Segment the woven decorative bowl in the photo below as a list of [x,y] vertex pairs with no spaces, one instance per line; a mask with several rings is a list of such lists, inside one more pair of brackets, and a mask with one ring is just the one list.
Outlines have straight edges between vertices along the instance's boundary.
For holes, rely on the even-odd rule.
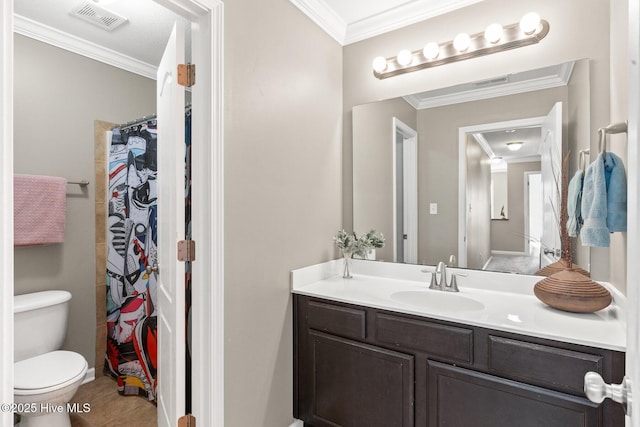
[[605,308],[610,304],[612,299],[609,291],[602,286],[580,273],[572,269],[564,269],[538,282],[534,287],[534,293],[539,300],[552,307],[563,311],[579,313],[591,313]]
[[[535,273],[535,275],[544,276],[548,277],[552,275],[563,270],[567,269],[567,263],[565,259],[561,259],[546,266],[540,270]],[[582,274],[587,277],[590,277],[590,273],[573,263],[572,269]]]

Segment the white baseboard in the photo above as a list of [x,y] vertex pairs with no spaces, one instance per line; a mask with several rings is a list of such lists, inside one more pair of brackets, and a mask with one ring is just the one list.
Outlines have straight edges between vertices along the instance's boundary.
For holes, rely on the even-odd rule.
[[513,256],[524,256],[528,255],[527,253],[523,251],[519,252],[515,251],[505,251],[493,250],[491,251],[492,255],[496,255]]
[[299,420],[296,419],[289,427],[303,427],[303,421]]
[[89,368],[86,373],[85,375],[85,379],[83,380],[82,384],[85,384],[91,382],[95,380],[95,368]]

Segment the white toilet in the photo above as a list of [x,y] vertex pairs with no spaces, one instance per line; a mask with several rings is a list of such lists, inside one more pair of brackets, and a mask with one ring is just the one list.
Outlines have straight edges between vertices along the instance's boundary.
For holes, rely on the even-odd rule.
[[20,427],[71,427],[66,405],[76,392],[83,381],[88,368],[88,363],[82,355],[69,351],[60,350],[66,333],[68,316],[68,305],[72,295],[66,291],[54,290],[14,296],[14,401],[21,417]]

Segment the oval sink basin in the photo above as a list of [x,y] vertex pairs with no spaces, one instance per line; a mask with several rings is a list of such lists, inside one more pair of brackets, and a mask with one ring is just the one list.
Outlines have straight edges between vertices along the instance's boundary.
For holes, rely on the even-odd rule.
[[402,291],[391,294],[391,300],[421,308],[443,311],[475,311],[484,309],[485,305],[480,302],[455,293],[446,292],[434,290],[427,290],[423,291]]

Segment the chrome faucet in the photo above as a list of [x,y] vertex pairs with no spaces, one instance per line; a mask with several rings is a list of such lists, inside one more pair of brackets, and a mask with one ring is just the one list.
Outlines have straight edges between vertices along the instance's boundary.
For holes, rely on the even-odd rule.
[[440,278],[439,282],[440,288],[441,289],[443,290],[448,286],[447,281],[447,277],[446,264],[443,262],[439,262],[436,269],[436,274],[439,274]]
[[439,262],[435,270],[436,271],[422,270],[424,272],[431,272],[431,279],[429,289],[433,289],[451,292],[460,292],[457,283],[456,274],[452,274],[450,284],[447,280],[446,264],[443,262]]

